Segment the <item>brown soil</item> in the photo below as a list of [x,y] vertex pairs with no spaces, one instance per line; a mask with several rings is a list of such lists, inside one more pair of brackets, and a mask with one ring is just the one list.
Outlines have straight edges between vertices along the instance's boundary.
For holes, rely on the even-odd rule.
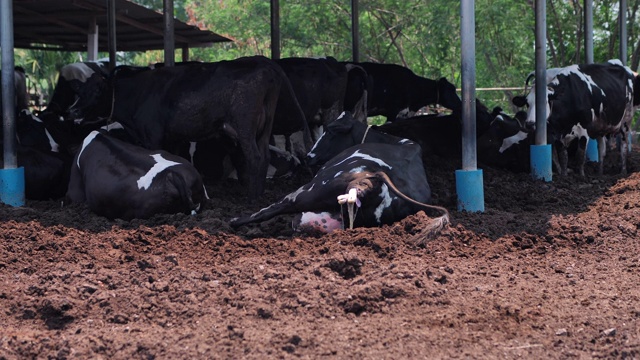
[[47,358],[135,359],[340,358],[368,359],[435,358],[640,358],[640,172],[640,154],[632,154],[629,176],[618,176],[612,164],[603,177],[593,176],[593,165],[586,179],[574,175],[548,183],[532,180],[530,175],[484,168],[485,213],[456,212],[454,171],[459,165],[439,159],[426,159],[435,202],[451,210],[452,224],[440,236],[420,247],[412,243],[426,216],[421,212],[389,227],[339,231],[324,236],[295,234],[289,227],[290,215],[259,224],[234,230],[227,225],[230,218],[262,208],[309,179],[302,176],[269,182],[267,193],[257,203],[243,207],[235,182],[209,186],[210,203],[204,212],[193,217],[186,215],[157,216],[149,220],[110,221],[92,214],[83,206],[60,207],[60,202],[29,202],[19,209],[0,205],[0,359]]

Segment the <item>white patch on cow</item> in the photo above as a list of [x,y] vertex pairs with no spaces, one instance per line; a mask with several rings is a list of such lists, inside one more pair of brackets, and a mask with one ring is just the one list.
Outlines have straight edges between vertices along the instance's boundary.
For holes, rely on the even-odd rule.
[[343,172],[344,171],[338,171],[334,176],[334,178],[336,178],[340,176]]
[[386,184],[382,184],[380,196],[382,200],[378,207],[375,209],[374,213],[376,220],[379,225],[381,224],[381,218],[384,211],[386,209],[390,206],[393,200],[390,195],[389,190]]
[[47,129],[45,129],[45,133],[49,141],[50,147],[52,152],[59,152],[59,145],[53,138]]
[[313,158],[317,156],[314,152],[314,151],[319,143],[321,142],[323,137],[324,137],[325,133],[324,133],[320,135],[318,139],[314,144],[309,152],[308,151],[307,157],[309,158]]
[[108,131],[117,130],[124,130],[124,128],[122,124],[118,122],[114,122],[110,123],[101,127],[101,129]]
[[346,114],[346,113],[344,110],[337,118],[336,120],[339,120],[343,118]]
[[378,164],[380,166],[387,167],[388,169],[392,169],[392,167],[382,160],[360,152],[360,150],[356,150],[353,154],[348,157],[344,159],[340,162],[333,165],[333,166],[337,166],[348,161],[352,161],[357,159],[361,159],[371,161]]
[[67,81],[74,80],[78,80],[84,83],[89,78],[95,73],[90,67],[83,63],[73,63],[75,64],[70,64],[62,67],[60,71],[60,75]]
[[196,151],[197,143],[198,142],[190,142],[189,151],[190,161],[193,165],[194,163],[194,155]]
[[203,184],[203,188],[205,196],[206,199],[210,199],[210,197],[209,197],[205,186]]
[[312,191],[315,185],[313,183],[309,189],[305,189],[305,187],[306,185],[299,188],[296,191],[285,196],[285,199],[291,201],[291,202],[295,202],[298,195],[305,192],[309,192]]
[[151,185],[156,175],[157,175],[164,170],[172,166],[179,165],[181,163],[174,162],[163,158],[161,154],[154,154],[150,156],[156,161],[156,162],[148,172],[137,180],[137,184],[139,189],[143,189],[147,190]]
[[397,143],[402,144],[409,144],[414,143],[411,140],[407,139],[402,139]]
[[527,138],[528,134],[522,131],[519,131],[518,133],[512,136],[508,137],[504,139],[503,140],[502,144],[499,150],[500,153],[502,153],[508,149],[512,146]]
[[[590,75],[584,73],[579,69],[579,65],[572,65],[564,68],[560,71],[558,75],[562,75],[569,76],[572,74],[576,76],[586,84],[588,88],[590,93],[593,94],[593,89],[594,87],[600,90],[603,96],[606,96],[602,90],[593,80]],[[552,84],[556,85],[559,83],[559,79],[557,77],[552,80]]]
[[576,139],[585,138],[587,139],[587,144],[589,140],[589,137],[586,129],[585,129],[579,124],[575,124],[572,128],[571,132],[562,138],[562,142],[565,147],[568,147],[571,142]]
[[311,135],[313,139],[318,139],[322,136],[324,132],[324,127],[321,125],[317,125],[319,126],[314,126],[310,127],[310,129]]
[[98,131],[93,131],[88,135],[87,135],[83,141],[83,143],[77,157],[77,164],[78,170],[80,167],[79,162],[83,151],[93,140],[99,133]]

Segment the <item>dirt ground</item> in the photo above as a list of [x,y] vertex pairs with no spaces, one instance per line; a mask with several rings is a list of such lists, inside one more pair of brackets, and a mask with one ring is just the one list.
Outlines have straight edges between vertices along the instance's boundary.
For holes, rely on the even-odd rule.
[[530,175],[484,168],[485,213],[456,212],[454,172],[460,164],[437,158],[426,159],[435,202],[450,209],[453,224],[435,239],[417,247],[413,240],[426,216],[421,212],[391,226],[340,231],[326,235],[301,235],[290,230],[291,216],[283,216],[259,225],[231,229],[227,220],[264,207],[310,179],[303,175],[269,182],[266,194],[254,204],[242,206],[241,188],[232,181],[208,186],[211,201],[200,215],[161,215],[148,220],[112,221],[93,215],[85,206],[62,207],[59,202],[29,202],[22,208],[0,207],[0,359],[196,359],[333,358],[374,359],[529,358],[533,359],[640,358],[640,156],[636,147],[630,161],[630,175],[617,176],[617,161],[608,159],[605,176],[595,176],[593,164],[586,179],[574,175],[548,183],[532,180]]

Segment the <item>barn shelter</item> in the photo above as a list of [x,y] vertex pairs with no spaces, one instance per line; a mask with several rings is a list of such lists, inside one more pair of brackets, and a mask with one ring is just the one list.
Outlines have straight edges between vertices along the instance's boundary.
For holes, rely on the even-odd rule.
[[[173,17],[173,0],[164,0],[164,12],[160,13],[126,0],[1,0],[0,5],[0,45],[2,53],[2,84],[3,104],[10,104],[14,96],[14,82],[12,74],[14,67],[14,48],[37,49],[64,51],[86,51],[88,60],[96,60],[99,51],[108,51],[110,62],[115,63],[115,50],[128,51],[165,50],[165,62],[173,65],[173,53],[176,48],[182,48],[182,60],[188,60],[188,49],[192,47],[207,47],[213,44],[232,40],[215,33],[182,22]],[[24,169],[17,167],[15,132],[15,111],[12,106],[3,106],[3,155],[4,165],[0,173],[0,202],[15,206],[22,206],[24,202]]]
[[[95,46],[98,51],[105,52],[109,51],[109,3],[104,0],[13,0],[14,48],[88,52],[92,51],[91,46]],[[163,14],[126,0],[113,0],[115,11],[115,34],[118,51],[134,51],[163,50],[164,44],[165,20]],[[207,47],[215,43],[231,41],[227,38],[210,31],[174,19],[174,28],[175,48],[187,49],[193,47]]]

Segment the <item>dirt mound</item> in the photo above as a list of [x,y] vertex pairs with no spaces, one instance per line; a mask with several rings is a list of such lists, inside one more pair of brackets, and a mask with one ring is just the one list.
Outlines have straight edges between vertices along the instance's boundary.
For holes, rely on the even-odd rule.
[[485,213],[456,212],[454,171],[460,165],[440,158],[425,159],[436,203],[451,210],[452,224],[434,240],[417,247],[415,239],[427,217],[421,212],[389,226],[341,231],[326,235],[293,233],[290,226],[291,216],[282,216],[260,224],[233,229],[227,224],[230,218],[259,210],[310,179],[302,175],[269,182],[266,194],[252,205],[243,205],[239,186],[232,181],[207,186],[211,199],[201,215],[159,215],[148,220],[110,221],[94,215],[84,206],[61,207],[59,202],[28,202],[23,208],[0,207],[0,323],[0,359],[27,358],[191,359],[200,358],[317,358],[323,356],[339,358],[640,358],[639,240],[640,212],[640,156],[632,153],[629,176],[618,176],[614,159],[603,177],[594,176],[595,165],[584,179],[574,175],[548,183],[532,180],[530,175],[484,168]]

